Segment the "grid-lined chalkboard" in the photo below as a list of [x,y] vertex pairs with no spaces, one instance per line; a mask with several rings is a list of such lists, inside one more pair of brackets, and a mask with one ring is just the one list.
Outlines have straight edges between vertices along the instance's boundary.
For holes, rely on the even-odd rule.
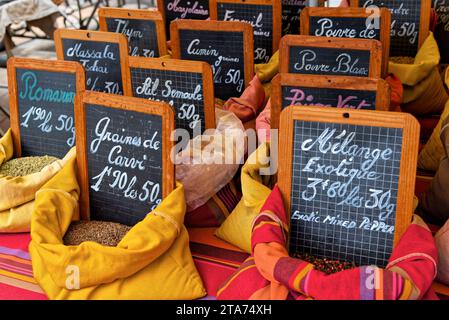
[[93,220],[113,221],[128,225],[133,225],[141,220],[161,202],[163,185],[162,168],[162,116],[147,114],[128,110],[118,109],[98,105],[86,104],[85,108],[86,116],[86,144],[90,206],[90,215]]
[[[315,36],[337,37],[342,38],[359,38],[380,40],[381,30],[380,28],[376,29],[370,24],[367,25],[367,18],[363,17],[330,17],[310,16],[310,28],[309,34]],[[379,19],[379,26],[380,24],[380,17]]]
[[303,106],[307,105],[314,106],[322,106],[343,108],[375,110],[376,106],[376,91],[357,90],[330,88],[308,87],[299,85],[297,86],[282,86],[282,108],[292,105],[298,105]]
[[201,73],[176,71],[155,69],[131,68],[131,79],[133,96],[147,99],[167,102],[175,108],[175,119],[176,129],[184,129],[190,132],[191,138],[195,135],[200,134],[205,130],[204,97],[203,92],[203,78]]
[[433,2],[433,4],[436,12],[438,16],[438,21],[435,30],[435,38],[438,44],[439,49],[441,58],[440,62],[444,64],[449,63],[449,0],[437,0]]
[[297,46],[291,46],[289,50],[289,73],[308,74],[331,75],[340,75],[351,76],[368,77],[369,75],[371,54],[369,50],[346,49],[319,47]]
[[129,55],[133,56],[154,57],[158,57],[160,56],[158,44],[156,24],[154,21],[147,19],[144,20],[140,19],[108,18],[106,18],[107,31],[110,32],[122,33],[127,37],[129,48]]
[[218,20],[229,21],[244,21],[249,22],[253,26],[254,38],[254,63],[267,63],[273,54],[273,5],[265,5],[230,3],[217,3],[217,12]]
[[399,0],[360,0],[360,7],[366,7],[371,5],[388,8],[392,12],[391,27],[390,56],[407,56],[414,57],[418,51],[421,8],[421,0],[409,0],[405,1]]
[[62,158],[75,144],[74,111],[74,99],[76,92],[76,73],[58,72],[17,68],[16,71],[18,116],[20,132],[21,156],[37,156],[48,155]]
[[214,79],[215,97],[225,100],[231,97],[239,97],[243,91],[245,86],[244,49],[244,36],[243,32],[214,31],[206,30],[197,30],[179,29],[180,49],[180,53],[181,59],[189,60],[204,61],[210,64],[212,68]]
[[385,267],[393,247],[402,142],[403,129],[399,128],[390,128],[334,123],[315,122],[295,120],[293,132],[293,149],[291,190],[290,235],[289,242],[290,254],[310,254],[315,256],[354,262],[358,265],[374,265]]
[[299,34],[300,30],[300,15],[301,11],[306,5],[306,0],[282,0],[282,35],[289,34]]
[[170,39],[170,23],[175,20],[180,19],[186,19],[205,20],[209,18],[209,0],[158,0],[158,6],[162,6],[164,13],[165,27],[167,39]]
[[119,44],[100,41],[87,41],[76,39],[63,38],[62,41],[64,60],[69,61],[76,61],[82,64],[86,72],[86,89],[88,90],[123,95],[123,88]]

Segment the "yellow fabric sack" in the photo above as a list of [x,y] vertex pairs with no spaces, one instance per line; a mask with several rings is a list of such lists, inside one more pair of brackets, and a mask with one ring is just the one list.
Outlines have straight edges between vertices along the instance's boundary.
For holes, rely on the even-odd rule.
[[440,56],[438,46],[432,33],[430,33],[415,57],[413,64],[407,64],[397,63],[389,61],[389,71],[399,78],[404,88],[403,99],[401,107],[403,111],[409,112],[415,115],[419,115],[437,113],[442,111],[446,102],[449,98],[445,90],[443,82],[439,74],[438,67]]
[[262,143],[248,158],[241,170],[241,178],[242,198],[238,204],[216,232],[216,236],[236,246],[251,254],[251,233],[253,220],[258,215],[260,210],[271,191],[269,187],[271,176],[264,175],[260,175],[260,169],[269,167],[268,161],[270,153],[269,143]]
[[189,241],[187,231],[183,225],[185,210],[184,189],[179,183],[175,190],[153,211],[131,229],[116,247],[108,247],[92,242],[85,242],[78,246],[65,246],[62,239],[72,220],[79,217],[78,210],[79,188],[76,178],[76,164],[73,158],[66,166],[37,193],[32,219],[31,232],[31,241],[29,247],[35,279],[50,299],[192,299],[201,297],[206,294],[200,277],[195,267],[189,248]]
[[[437,171],[442,157],[445,153],[443,145],[440,138],[440,133],[442,126],[442,124],[449,115],[449,100],[448,100],[440,117],[439,121],[437,125],[434,129],[431,136],[421,151],[418,158],[418,167],[426,170]],[[445,82],[449,87],[449,66],[445,73]]]
[[[31,216],[34,203],[35,193],[48,181],[60,171],[67,161],[75,156],[75,148],[72,148],[63,159],[54,162],[46,166],[39,172],[21,177],[0,176],[0,233],[13,232],[29,232],[30,228]],[[8,130],[6,134],[0,139],[0,166],[12,158],[14,153],[13,148],[13,143],[11,130]]]
[[255,72],[259,79],[262,83],[270,82],[273,77],[278,73],[279,67],[279,51],[276,51],[271,57],[269,61],[267,63],[257,64],[255,66]]

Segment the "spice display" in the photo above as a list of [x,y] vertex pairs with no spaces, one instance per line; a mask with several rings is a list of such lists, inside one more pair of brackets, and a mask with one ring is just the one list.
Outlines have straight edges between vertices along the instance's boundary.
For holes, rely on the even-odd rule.
[[86,241],[92,241],[101,244],[101,245],[115,247],[132,227],[124,225],[118,223],[101,221],[73,221],[63,238],[64,245],[78,245]]
[[390,61],[394,63],[403,64],[414,64],[415,57],[401,56],[397,56],[395,57],[390,57]]
[[20,176],[24,176],[39,172],[45,167],[58,159],[54,157],[48,156],[38,156],[36,157],[24,157],[20,158],[12,159],[3,164],[0,168],[0,175],[16,177]]
[[345,270],[351,269],[356,267],[355,262],[345,262],[337,260],[333,260],[325,258],[318,258],[308,254],[298,255],[295,257],[313,264],[315,269],[319,271],[323,272],[327,274],[331,274]]

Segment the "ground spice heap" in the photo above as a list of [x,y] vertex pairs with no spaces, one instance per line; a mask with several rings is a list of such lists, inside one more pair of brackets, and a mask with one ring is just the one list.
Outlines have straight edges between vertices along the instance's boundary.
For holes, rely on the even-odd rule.
[[318,258],[308,254],[298,255],[295,257],[310,263],[314,265],[314,269],[323,272],[327,274],[331,274],[345,270],[351,269],[356,267],[355,263],[351,262],[343,262],[336,260],[332,260],[325,258]]
[[395,56],[397,57],[390,57],[390,61],[399,64],[414,64],[415,57],[399,56]]
[[3,164],[0,168],[0,175],[16,177],[20,176],[24,176],[39,172],[46,166],[59,159],[49,156],[38,156],[36,157],[26,157],[18,158],[10,160]]
[[63,238],[64,245],[78,245],[86,241],[92,241],[105,246],[115,247],[132,227],[124,225],[118,223],[102,221],[73,221]]

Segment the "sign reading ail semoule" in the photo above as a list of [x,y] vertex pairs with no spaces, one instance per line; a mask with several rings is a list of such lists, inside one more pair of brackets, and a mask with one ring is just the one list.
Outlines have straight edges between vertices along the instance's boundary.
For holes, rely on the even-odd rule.
[[175,109],[175,125],[176,129],[183,129],[188,131],[191,138],[202,133],[207,129],[211,128],[215,128],[215,114],[214,97],[213,78],[211,68],[206,62],[171,59],[158,59],[134,57],[129,57],[129,70],[131,82],[128,84],[135,97],[143,98],[151,100],[162,101],[169,103]]
[[419,136],[419,125],[416,119],[409,114],[378,111],[356,110],[316,107],[288,107],[281,113],[280,130],[280,138],[284,143],[279,149],[280,162],[285,165],[279,167],[279,186],[290,218],[289,235],[289,252],[291,256],[311,255],[317,257],[353,262],[357,265],[374,265],[385,267],[394,247],[411,222]]
[[41,60],[11,57],[8,61],[8,73],[10,104],[10,122],[14,144],[15,157],[51,155],[62,159],[75,144],[74,102],[75,94],[85,89],[84,70],[80,64],[75,62]]
[[76,96],[76,123],[77,159],[81,191],[81,215],[92,220],[113,221],[128,225],[133,225],[140,221],[158,205],[174,188],[174,165],[170,158],[173,142],[169,139],[174,127],[174,117],[172,108],[166,103],[89,91],[85,91],[82,95]]

